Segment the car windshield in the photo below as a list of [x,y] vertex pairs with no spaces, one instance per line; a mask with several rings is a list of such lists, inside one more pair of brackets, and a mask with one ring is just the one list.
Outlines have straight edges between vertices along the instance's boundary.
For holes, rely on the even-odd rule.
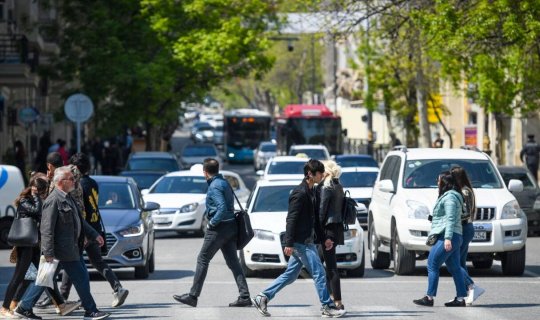
[[339,178],[341,183],[343,187],[348,188],[369,187],[373,187],[375,181],[377,177],[377,172],[343,172]]
[[306,154],[308,158],[312,159],[323,160],[327,160],[327,156],[323,149],[294,149],[290,151],[290,155],[295,156],[298,154]]
[[260,149],[263,152],[276,152],[276,145],[274,144],[263,144]]
[[204,177],[200,176],[169,176],[162,179],[151,189],[149,193],[179,193],[202,194],[206,194],[208,186],[207,182]]
[[533,190],[537,189],[535,185],[527,173],[523,172],[501,172],[502,177],[505,183],[505,185],[508,185],[509,181],[513,179],[519,180],[522,181],[524,189]]
[[293,161],[289,162],[283,161],[277,161],[275,162],[271,162],[268,170],[268,174],[303,174],[303,168],[305,164],[305,162],[299,162]]
[[215,148],[211,146],[195,146],[191,147],[187,147],[183,150],[182,155],[184,157],[193,157],[216,156],[217,154]]
[[291,185],[285,186],[268,186],[260,187],[254,201],[253,208],[251,212],[282,212],[288,210],[288,203],[289,195],[295,186]]
[[374,159],[370,158],[356,157],[346,157],[348,158],[344,158],[337,160],[336,159],[337,164],[341,166],[342,167],[378,167],[377,163]]
[[128,184],[124,183],[102,182],[98,184],[99,188],[98,207],[101,209],[135,209],[135,203],[134,196]]
[[446,159],[439,159],[435,160],[408,160],[405,164],[405,169],[403,177],[403,188],[437,188],[437,183],[438,175],[444,171],[448,171],[454,167],[459,166],[465,169],[473,187],[490,189],[497,188],[502,188],[502,184],[498,177],[496,170],[489,161],[483,160],[468,160]]
[[125,175],[133,178],[137,184],[137,185],[140,190],[144,189],[148,189],[154,182],[162,176],[162,174],[140,174],[142,175],[134,174],[132,175],[130,174],[126,175]]
[[169,172],[178,171],[179,167],[177,161],[173,159],[149,158],[143,158],[139,159],[135,158],[130,160],[127,167],[128,170],[144,170],[153,171],[151,170],[160,171],[165,171]]

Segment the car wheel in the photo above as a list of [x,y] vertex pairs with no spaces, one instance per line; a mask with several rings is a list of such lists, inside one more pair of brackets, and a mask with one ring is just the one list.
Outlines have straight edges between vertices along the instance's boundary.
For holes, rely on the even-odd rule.
[[479,269],[489,269],[491,268],[493,263],[493,259],[488,259],[486,260],[474,260],[472,261],[474,268]]
[[510,275],[515,276],[524,274],[526,256],[525,245],[521,250],[507,252],[503,254],[501,261],[502,269],[504,275]]
[[370,250],[370,258],[373,269],[387,269],[390,265],[390,254],[383,252],[379,252],[378,248],[379,248],[380,244],[379,240],[376,234],[374,224],[370,223],[369,227],[368,236],[369,241],[368,246]]
[[395,274],[400,275],[405,275],[412,274],[415,269],[415,260],[416,262],[415,252],[408,250],[401,244],[397,230],[394,226],[392,241],[393,245],[392,247],[394,263],[394,268]]
[[12,247],[7,243],[7,241],[8,236],[12,223],[13,219],[5,219],[1,221],[0,222],[0,249],[7,249]]
[[354,269],[347,270],[347,275],[351,277],[362,277],[364,276],[365,268],[365,250],[362,250],[362,253],[361,262],[360,266]]
[[246,264],[243,250],[240,250],[240,262],[242,270],[246,278],[247,277],[253,277],[256,275],[256,271],[249,269]]
[[150,261],[146,261],[145,266],[135,267],[135,274],[134,274],[136,279],[147,279],[149,275],[150,271]]
[[155,262],[154,253],[153,251],[148,262],[149,266],[149,272],[152,273],[155,271]]

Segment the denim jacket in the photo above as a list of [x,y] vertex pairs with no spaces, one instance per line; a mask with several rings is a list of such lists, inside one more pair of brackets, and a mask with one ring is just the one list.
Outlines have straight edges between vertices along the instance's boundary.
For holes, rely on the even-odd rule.
[[442,195],[437,201],[433,210],[433,216],[430,234],[444,234],[444,239],[452,239],[453,233],[463,234],[462,233],[461,215],[463,206],[463,198],[461,194],[453,190],[449,190]]
[[209,225],[212,227],[216,227],[221,222],[234,221],[235,217],[234,212],[234,204],[233,191],[231,187],[221,174],[218,174],[207,180],[209,186],[207,191],[206,204],[206,211],[205,213],[209,221]]

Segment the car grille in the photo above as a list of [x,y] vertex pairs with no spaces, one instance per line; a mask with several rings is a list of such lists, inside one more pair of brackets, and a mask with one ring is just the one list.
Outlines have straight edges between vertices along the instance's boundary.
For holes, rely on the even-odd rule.
[[106,233],[107,252],[115,245],[117,241],[116,237],[112,234],[110,233]]
[[160,209],[159,215],[160,214],[175,214],[178,209]]
[[495,215],[495,208],[477,208],[475,217],[474,218],[475,221],[483,221],[490,220],[494,219]]
[[280,260],[278,255],[256,253],[255,253],[253,255],[252,253],[251,259],[253,262],[257,262],[276,263],[280,263]]

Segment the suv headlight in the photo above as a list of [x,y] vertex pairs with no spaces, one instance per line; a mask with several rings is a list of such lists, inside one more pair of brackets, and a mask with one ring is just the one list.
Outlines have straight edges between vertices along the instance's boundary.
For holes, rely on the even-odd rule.
[[428,207],[422,203],[417,201],[411,200],[407,200],[406,203],[409,209],[408,216],[411,219],[427,219],[430,213],[430,211]]
[[509,219],[524,218],[524,214],[516,200],[513,200],[504,205],[501,215],[501,219]]
[[344,240],[348,240],[352,239],[356,237],[358,233],[358,230],[356,229],[350,229],[346,231],[344,231]]
[[142,235],[144,232],[144,225],[145,224],[141,223],[138,225],[129,227],[125,229],[118,232],[118,233],[124,237],[134,237]]
[[198,203],[190,203],[192,204],[188,204],[181,207],[179,211],[180,213],[184,213],[191,212],[196,210],[198,206]]
[[270,231],[264,230],[254,229],[254,237],[255,237],[261,240],[272,241],[275,239],[274,234]]

